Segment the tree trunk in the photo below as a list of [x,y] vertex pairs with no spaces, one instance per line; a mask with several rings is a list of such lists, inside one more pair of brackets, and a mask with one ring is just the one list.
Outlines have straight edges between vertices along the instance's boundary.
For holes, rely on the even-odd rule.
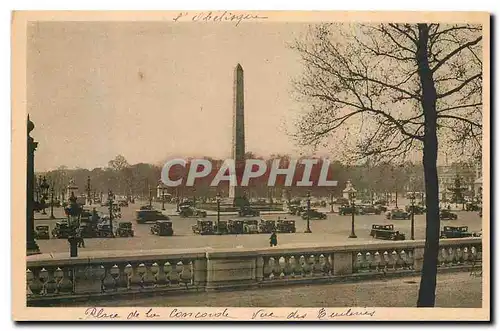
[[436,102],[437,96],[433,78],[433,74],[430,68],[428,60],[428,50],[429,28],[427,24],[418,24],[419,34],[417,53],[417,58],[418,72],[422,88],[422,98],[421,103],[425,119],[425,131],[423,153],[423,163],[425,180],[426,204],[426,236],[424,256],[418,299],[417,303],[417,307],[434,307],[435,303],[435,299],[437,268],[439,248],[439,234],[440,228],[438,186],[437,168],[436,164],[437,160],[438,143],[437,138],[437,123]]

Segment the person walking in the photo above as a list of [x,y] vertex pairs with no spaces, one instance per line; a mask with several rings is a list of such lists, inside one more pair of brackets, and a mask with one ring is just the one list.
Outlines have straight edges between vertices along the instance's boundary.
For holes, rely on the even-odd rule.
[[273,230],[273,231],[270,237],[270,247],[277,246],[277,236],[276,231]]

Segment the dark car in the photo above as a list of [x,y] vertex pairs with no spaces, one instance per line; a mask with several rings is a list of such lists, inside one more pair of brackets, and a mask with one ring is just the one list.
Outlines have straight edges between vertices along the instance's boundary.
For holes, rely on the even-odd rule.
[[193,233],[196,233],[202,235],[209,235],[214,234],[215,230],[214,226],[212,221],[208,220],[197,220],[197,224],[193,225],[192,228]]
[[289,210],[289,214],[294,215],[300,215],[307,209],[303,206],[297,205],[292,205]]
[[399,232],[394,230],[394,225],[390,224],[386,224],[382,225],[378,224],[373,224],[372,227],[370,234],[373,238],[387,240],[405,240],[405,234]]
[[120,200],[119,202],[118,200],[118,205],[121,207],[128,207],[129,204],[127,200]]
[[58,221],[52,231],[52,235],[54,238],[63,239],[67,239],[70,233],[70,229],[68,223],[64,221]]
[[421,206],[417,205],[412,205],[414,206],[408,205],[406,206],[405,207],[405,211],[411,214],[413,209],[413,213],[416,215],[420,215],[425,213],[425,208]]
[[386,218],[389,219],[396,220],[398,219],[403,220],[410,219],[410,214],[407,212],[401,209],[392,209],[392,210],[387,212],[386,214]]
[[[353,207],[349,205],[342,205],[339,209],[339,215],[352,215]],[[359,206],[355,206],[354,209],[354,213],[355,215],[359,215],[364,213],[362,209]]]
[[303,212],[301,216],[303,220],[309,219],[326,219],[327,217],[328,216],[324,213],[317,211],[319,210],[314,209],[310,209],[308,213],[308,211]]
[[97,224],[90,222],[81,222],[79,228],[80,233],[81,237],[86,238],[93,238],[98,237],[98,232],[97,228],[98,228]]
[[229,220],[227,224],[228,232],[230,234],[243,234],[244,232],[244,221],[242,220]]
[[104,237],[108,238],[113,237],[113,233],[110,224],[106,224],[102,223],[97,226],[97,235],[100,237]]
[[152,234],[160,236],[173,236],[174,231],[173,230],[172,223],[171,221],[161,220],[157,220],[150,230]]
[[239,214],[240,217],[251,216],[259,216],[260,214],[260,212],[259,211],[252,208],[248,206],[245,206],[240,209]]
[[479,204],[472,202],[468,202],[466,205],[466,211],[479,211],[480,209],[480,208]]
[[243,232],[246,234],[254,234],[259,233],[259,227],[258,220],[254,219],[250,220],[244,220]]
[[179,216],[184,217],[201,217],[203,218],[207,216],[207,212],[205,211],[193,208],[194,207],[185,206],[180,209]]
[[154,210],[154,207],[148,204],[149,205],[146,205],[140,206],[139,210]]
[[471,232],[470,233],[467,226],[454,227],[452,226],[444,226],[442,231],[441,232],[440,238],[457,238],[472,237],[473,235]]
[[159,220],[163,220],[167,221],[171,219],[170,218],[159,211],[155,210],[138,210],[140,211],[136,211],[136,222],[139,224],[143,224],[149,222],[154,222]]
[[281,233],[295,233],[296,231],[295,221],[293,220],[278,220],[276,226],[276,232]]
[[116,231],[116,236],[119,237],[134,237],[134,231],[132,227],[132,223],[130,222],[121,222],[118,224],[118,228]]
[[373,205],[368,205],[364,204],[366,205],[361,205],[358,207],[362,210],[362,214],[371,214],[380,215],[382,211],[381,210],[381,209]]
[[456,220],[458,219],[458,215],[449,211],[450,210],[444,209],[440,211],[440,219],[443,220]]
[[262,233],[271,233],[276,230],[276,221],[271,220],[267,220],[261,219],[260,221],[259,228],[259,232]]
[[50,239],[49,225],[37,225],[35,228],[35,239]]

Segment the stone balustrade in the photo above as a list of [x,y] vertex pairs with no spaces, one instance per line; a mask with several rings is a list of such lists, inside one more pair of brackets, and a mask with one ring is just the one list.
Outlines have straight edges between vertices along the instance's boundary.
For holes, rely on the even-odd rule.
[[[303,283],[328,282],[366,277],[408,274],[419,272],[422,268],[424,241],[391,241],[331,246],[314,245],[286,246],[258,249],[237,248],[230,250],[225,249],[153,250],[143,252],[115,251],[85,252],[92,255],[71,258],[64,254],[28,256],[27,261],[27,296],[28,304],[37,305],[47,301],[66,299],[95,298],[131,293],[205,291]],[[481,259],[482,245],[481,238],[441,239],[438,263],[439,269],[467,268],[481,268]]]

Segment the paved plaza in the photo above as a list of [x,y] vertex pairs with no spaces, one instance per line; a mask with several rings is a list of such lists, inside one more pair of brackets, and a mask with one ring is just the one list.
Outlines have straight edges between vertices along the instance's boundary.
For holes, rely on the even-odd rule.
[[[104,301],[86,301],[85,306],[111,306],[160,307],[183,307],[198,306],[221,307],[361,307],[416,307],[420,277],[402,277],[396,278],[349,283],[340,283],[324,285],[301,285],[223,292],[206,292],[142,297],[137,297],[132,300],[123,299]],[[471,275],[467,272],[439,274],[437,280],[436,307],[471,308],[480,308],[482,304],[482,281],[481,277]],[[82,304],[66,302],[57,305],[64,306],[78,306]]]
[[[132,221],[135,234],[133,238],[97,238],[85,239],[85,247],[79,251],[111,250],[131,250],[201,248],[207,247],[216,248],[233,248],[239,246],[247,248],[260,248],[269,246],[269,234],[225,235],[194,235],[191,226],[196,224],[196,218],[182,218],[178,216],[171,216],[174,232],[174,237],[160,237],[150,233],[151,224],[136,224],[134,220],[134,214],[141,204],[136,203],[126,207],[122,207],[122,217],[119,221]],[[387,220],[384,215],[364,215],[355,217],[356,239],[348,239],[351,227],[351,217],[327,213],[328,217],[324,220],[310,220],[312,234],[304,233],[307,223],[298,216],[290,215],[281,213],[261,215],[261,218],[270,219],[284,218],[296,220],[297,233],[291,234],[278,234],[278,246],[287,246],[296,244],[315,243],[338,245],[349,243],[372,242],[378,242],[382,240],[370,238],[369,234],[372,224],[394,224],[396,229],[406,234],[406,239],[410,238],[411,220]],[[441,221],[442,225],[461,226],[468,226],[471,232],[482,230],[481,219],[477,212],[457,211],[458,220],[449,220]],[[42,253],[57,253],[68,252],[69,248],[67,240],[63,239],[37,240]],[[415,239],[425,239],[425,215],[415,215]],[[57,220],[39,219],[44,215],[36,214],[35,225],[47,224],[52,228]],[[175,214],[175,205],[167,205],[165,213],[170,215]],[[63,212],[60,208],[55,211],[56,217],[63,217]],[[222,215],[220,219],[227,219],[236,218],[236,215]],[[215,222],[216,216],[207,217]],[[105,207],[98,207],[98,210],[105,211]],[[162,208],[158,205],[158,209]]]

